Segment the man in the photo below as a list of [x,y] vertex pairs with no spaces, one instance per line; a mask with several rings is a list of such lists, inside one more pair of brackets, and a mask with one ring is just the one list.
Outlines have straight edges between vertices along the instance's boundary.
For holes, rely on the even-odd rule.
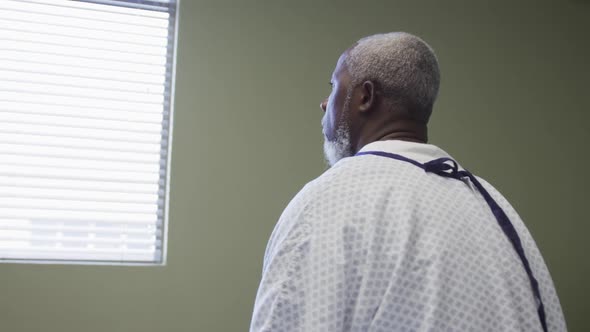
[[566,331],[566,326],[553,283],[541,255],[525,225],[505,198],[488,183],[459,167],[448,154],[436,146],[427,144],[427,125],[439,88],[439,73],[437,59],[432,49],[418,37],[405,33],[390,33],[371,36],[360,40],[339,58],[331,80],[332,92],[321,104],[325,154],[331,168],[302,189],[285,210],[272,233],[265,255],[263,273],[254,309],[250,331]]

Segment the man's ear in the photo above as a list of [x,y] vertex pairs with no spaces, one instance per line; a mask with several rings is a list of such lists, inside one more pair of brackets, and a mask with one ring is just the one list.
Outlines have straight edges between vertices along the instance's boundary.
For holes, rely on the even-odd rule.
[[369,81],[364,81],[360,87],[360,97],[359,110],[362,112],[366,112],[372,109],[376,100],[375,99],[375,86],[373,82]]

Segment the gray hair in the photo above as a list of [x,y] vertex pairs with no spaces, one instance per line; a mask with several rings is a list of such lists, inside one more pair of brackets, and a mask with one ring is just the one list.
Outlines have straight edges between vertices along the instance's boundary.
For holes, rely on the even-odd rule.
[[377,34],[360,39],[354,47],[350,49],[345,59],[346,66],[352,78],[353,86],[360,84],[364,81],[369,80],[375,83],[377,87],[386,97],[391,102],[401,106],[407,110],[412,119],[425,123],[428,121],[439,90],[440,76],[437,58],[432,48],[420,38],[405,32],[395,32],[383,34]]

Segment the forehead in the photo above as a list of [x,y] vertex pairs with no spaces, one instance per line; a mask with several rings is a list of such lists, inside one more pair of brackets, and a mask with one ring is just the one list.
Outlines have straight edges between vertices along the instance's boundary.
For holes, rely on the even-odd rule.
[[346,67],[346,63],[345,63],[348,52],[348,50],[341,54],[341,55],[338,60],[335,68],[332,75],[334,79],[335,78],[342,77],[342,75],[347,75],[348,71]]

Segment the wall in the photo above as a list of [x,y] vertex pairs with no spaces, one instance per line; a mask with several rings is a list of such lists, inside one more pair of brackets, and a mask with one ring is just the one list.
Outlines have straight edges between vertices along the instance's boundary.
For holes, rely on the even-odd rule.
[[362,36],[378,32],[409,31],[425,38],[438,53],[442,72],[442,86],[431,124],[431,142],[444,148],[472,170],[496,185],[516,207],[532,232],[553,275],[571,331],[585,331],[590,325],[584,300],[590,295],[587,279],[590,272],[586,236],[590,228],[585,208],[588,199],[587,144],[590,138],[588,88],[590,49],[588,39],[590,6],[585,1],[366,1],[360,2],[324,1],[182,1],[181,8],[172,174],[169,254],[167,267],[46,266],[0,264],[0,331],[247,331],[266,242],[280,212],[300,187],[323,171],[320,102],[329,91],[328,80],[340,52]]

